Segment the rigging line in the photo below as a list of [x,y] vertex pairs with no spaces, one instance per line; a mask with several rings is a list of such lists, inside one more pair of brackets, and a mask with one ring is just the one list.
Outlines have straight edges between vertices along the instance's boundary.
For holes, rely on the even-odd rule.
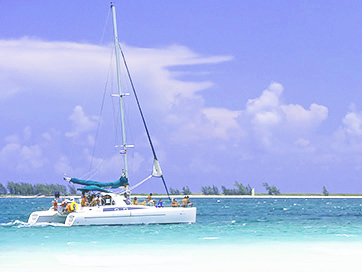
[[[121,44],[118,44],[123,60],[125,66],[130,82],[132,88],[137,104],[138,108],[140,112],[144,127],[145,127],[146,132],[152,151],[155,160],[158,161],[157,158],[155,150],[150,136],[142,110],[140,104],[132,79],[130,73],[124,54],[120,45]],[[162,180],[167,193],[169,199],[171,200],[165,180],[162,173],[162,175],[160,176]]]
[[[131,191],[136,188],[138,187],[151,178],[152,178],[152,175],[149,176],[135,185],[129,188],[130,192]],[[126,192],[128,190],[120,189],[122,190],[118,193],[121,194],[122,194]]]
[[102,35],[100,40],[100,44],[104,43],[103,42],[103,41],[105,34],[109,19],[111,12],[111,10],[109,10],[106,20],[103,30]]
[[[106,157],[105,155],[100,161],[96,167],[87,173],[80,177],[80,179],[84,179],[89,180],[93,177],[100,172],[101,169],[104,165],[106,161],[105,159]],[[84,178],[87,176],[88,176],[88,178]]]
[[95,139],[94,143],[93,148],[90,165],[90,171],[91,171],[93,163],[96,146],[97,141],[99,133],[100,124],[101,122],[101,118],[100,118],[102,115],[104,107],[105,97],[108,86],[109,78],[110,77],[111,63],[108,70],[107,79],[105,85],[104,91],[103,93],[103,97],[101,105],[99,117],[97,127]]

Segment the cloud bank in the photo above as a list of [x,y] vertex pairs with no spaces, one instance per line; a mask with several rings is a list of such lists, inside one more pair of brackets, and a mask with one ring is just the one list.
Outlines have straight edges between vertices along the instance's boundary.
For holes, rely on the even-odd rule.
[[[210,185],[209,179],[214,176],[223,178],[226,174],[233,184],[232,176],[242,173],[256,179],[262,177],[247,173],[269,164],[272,169],[278,159],[282,170],[284,162],[296,163],[291,166],[296,169],[301,165],[313,167],[321,163],[326,164],[337,163],[335,159],[342,152],[354,152],[362,149],[362,113],[355,110],[348,112],[336,127],[335,132],[327,138],[319,133],[328,117],[328,108],[315,102],[305,108],[296,101],[286,104],[283,94],[291,90],[285,90],[281,83],[271,82],[259,96],[240,102],[238,110],[211,106],[202,94],[214,86],[212,75],[208,75],[208,67],[233,60],[233,56],[203,56],[184,46],[174,45],[163,48],[139,48],[123,45],[131,71],[148,118],[157,150],[164,162],[163,169],[169,169],[169,175],[176,180],[176,184],[184,185],[185,173],[194,178],[189,185],[197,191],[201,185]],[[0,40],[0,102],[5,112],[16,106],[16,112],[32,115],[27,124],[8,123],[1,133],[0,155],[2,180],[15,179],[55,179],[61,172],[81,176],[89,172],[89,164],[96,166],[100,179],[112,179],[120,173],[119,156],[112,153],[106,153],[107,145],[114,149],[113,139],[109,135],[99,148],[93,149],[98,122],[107,127],[106,119],[98,116],[99,94],[103,91],[105,79],[112,70],[112,47],[66,42],[52,42],[29,38],[16,40]],[[130,155],[135,161],[132,171],[136,174],[150,162],[150,155],[143,151],[147,148],[141,144]],[[51,99],[57,101],[49,112],[49,121],[39,128],[39,120],[47,119],[36,111]],[[32,98],[27,102],[31,107],[28,112],[14,102],[23,96]],[[138,143],[147,138],[137,132],[133,142]],[[237,164],[246,161],[255,166],[248,169]],[[192,72],[186,69],[192,65]],[[125,91],[130,92],[129,85]],[[194,80],[202,74],[199,80]]]

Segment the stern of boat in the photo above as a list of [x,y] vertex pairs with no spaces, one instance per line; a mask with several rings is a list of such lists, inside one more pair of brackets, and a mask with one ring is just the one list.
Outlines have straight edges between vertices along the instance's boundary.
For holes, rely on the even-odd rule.
[[31,213],[28,220],[28,224],[32,225],[44,223],[57,223],[64,224],[65,222],[66,216],[58,212],[53,210],[48,210],[50,211],[36,211]]

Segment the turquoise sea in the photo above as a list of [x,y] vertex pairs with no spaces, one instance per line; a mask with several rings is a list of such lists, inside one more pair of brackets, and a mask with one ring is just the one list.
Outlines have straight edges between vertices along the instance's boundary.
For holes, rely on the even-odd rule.
[[104,268],[123,270],[174,271],[219,271],[225,269],[236,271],[349,271],[362,265],[362,199],[356,198],[193,198],[192,201],[198,210],[196,224],[164,225],[114,226],[82,226],[70,228],[56,225],[28,226],[26,222],[31,212],[37,210],[48,209],[52,202],[51,198],[0,198],[0,271],[50,271],[55,268],[71,271],[99,271]]

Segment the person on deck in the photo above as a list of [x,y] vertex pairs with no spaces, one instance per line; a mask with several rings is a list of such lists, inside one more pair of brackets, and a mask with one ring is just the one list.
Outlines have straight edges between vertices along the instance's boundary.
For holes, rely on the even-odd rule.
[[159,201],[156,205],[156,208],[163,208],[163,206],[162,199],[159,199]]
[[53,203],[54,211],[57,211],[58,209],[58,203],[56,198]]
[[132,205],[139,205],[137,198],[138,197],[134,197],[134,199],[132,201]]
[[131,203],[130,199],[130,195],[126,192],[124,194],[124,202],[128,205],[132,204]]
[[152,193],[150,193],[149,196],[146,197],[147,203],[151,203],[150,202],[152,199]]
[[187,205],[192,207],[193,205],[193,204],[190,200],[188,195],[187,198]]
[[172,202],[172,207],[180,207],[180,205],[175,198],[174,198]]
[[99,196],[93,196],[92,200],[90,204],[90,206],[98,206],[99,204]]
[[87,198],[84,192],[83,191],[83,196],[81,202],[81,206],[84,207],[89,205],[88,200],[87,202]]
[[62,211],[63,213],[66,209],[67,204],[68,200],[66,199],[64,199],[60,205],[62,207]]
[[187,207],[188,201],[187,196],[185,196],[182,200],[182,207]]

